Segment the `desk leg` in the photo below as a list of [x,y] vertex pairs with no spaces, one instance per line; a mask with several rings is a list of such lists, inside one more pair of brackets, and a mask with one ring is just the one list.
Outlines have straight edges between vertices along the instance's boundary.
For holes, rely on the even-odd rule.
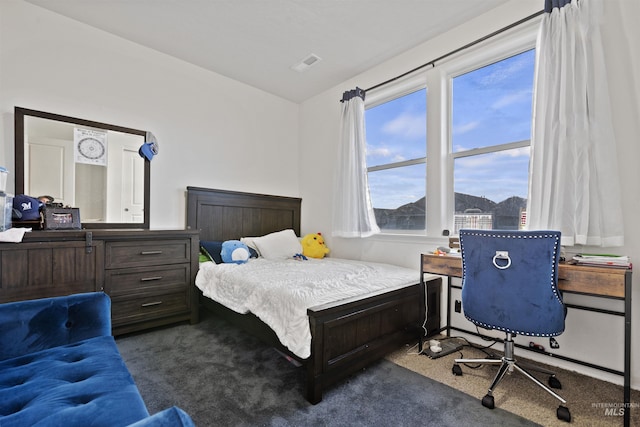
[[624,369],[624,405],[625,409],[624,414],[624,427],[630,427],[630,413],[631,409],[630,400],[630,386],[631,364],[631,310],[632,306],[631,301],[632,291],[631,282],[631,273],[627,272],[625,275],[625,318]]
[[446,310],[447,314],[446,327],[446,336],[449,337],[451,336],[451,312],[450,308],[451,300],[452,292],[451,294],[452,282],[452,278],[451,276],[447,276],[447,306]]

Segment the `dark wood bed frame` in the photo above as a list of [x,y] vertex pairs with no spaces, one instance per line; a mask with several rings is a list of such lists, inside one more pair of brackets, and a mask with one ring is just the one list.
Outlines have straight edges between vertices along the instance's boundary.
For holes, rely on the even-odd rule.
[[[384,291],[309,308],[308,313],[312,338],[311,355],[308,359],[301,359],[294,355],[281,344],[273,331],[253,314],[241,315],[201,295],[200,300],[201,305],[255,335],[307,367],[306,399],[313,404],[321,402],[323,390],[331,384],[362,369],[424,333],[422,326],[426,315],[424,286],[420,281],[417,273],[416,284],[394,288]],[[290,228],[300,237],[300,221],[301,199],[297,198],[187,187],[187,228],[200,230],[200,240],[227,240],[261,235]],[[439,330],[439,314],[430,311],[430,317],[426,327],[429,333]],[[439,283],[430,280],[429,287],[439,287]]]

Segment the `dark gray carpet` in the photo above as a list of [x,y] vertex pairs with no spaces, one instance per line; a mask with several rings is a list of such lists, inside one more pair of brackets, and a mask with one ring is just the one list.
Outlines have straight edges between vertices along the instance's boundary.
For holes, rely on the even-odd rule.
[[481,406],[479,400],[385,360],[379,362],[327,390],[322,402],[313,406],[303,398],[304,368],[295,367],[273,349],[209,313],[204,312],[200,323],[196,325],[183,324],[119,338],[117,344],[151,414],[175,404],[190,414],[197,426],[409,426],[422,425],[445,426],[532,426],[536,424],[500,409],[489,410]]

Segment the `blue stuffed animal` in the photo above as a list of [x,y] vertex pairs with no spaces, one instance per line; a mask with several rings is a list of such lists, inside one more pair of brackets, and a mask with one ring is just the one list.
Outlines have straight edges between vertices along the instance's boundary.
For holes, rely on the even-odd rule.
[[239,264],[246,263],[250,257],[249,247],[243,243],[238,240],[230,240],[223,242],[221,249],[221,258],[224,263],[232,263]]

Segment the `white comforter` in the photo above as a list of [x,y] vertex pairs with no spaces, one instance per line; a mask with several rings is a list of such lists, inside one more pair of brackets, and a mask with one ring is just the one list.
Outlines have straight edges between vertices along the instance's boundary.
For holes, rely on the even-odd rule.
[[419,271],[385,264],[329,258],[298,261],[293,259],[276,261],[259,258],[244,264],[216,264],[212,262],[201,263],[196,279],[196,284],[204,295],[239,313],[253,313],[274,330],[283,345],[299,357],[307,359],[310,355],[311,336],[307,313],[307,308],[401,285],[419,283]]

